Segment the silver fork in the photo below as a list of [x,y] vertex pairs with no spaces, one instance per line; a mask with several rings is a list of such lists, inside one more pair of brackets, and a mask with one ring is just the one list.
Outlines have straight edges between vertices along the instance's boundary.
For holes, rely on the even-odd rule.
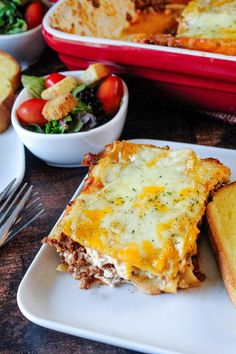
[[0,247],[8,242],[27,226],[35,220],[44,210],[41,202],[37,192],[32,194],[33,186],[28,186],[27,182],[20,188],[14,189],[15,178],[9,184],[0,194]]

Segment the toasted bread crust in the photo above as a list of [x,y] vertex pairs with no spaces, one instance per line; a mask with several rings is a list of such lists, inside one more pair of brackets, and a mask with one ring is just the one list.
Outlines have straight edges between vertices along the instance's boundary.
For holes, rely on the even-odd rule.
[[5,52],[0,50],[0,133],[4,132],[10,124],[10,118],[11,110],[14,100],[14,92],[19,88],[20,84],[20,67],[16,60],[9,54]]
[[6,130],[10,123],[10,116],[11,110],[14,100],[14,94],[12,86],[10,80],[6,77],[5,73],[0,72],[0,133],[4,132]]
[[[236,274],[231,258],[228,253],[226,247],[224,235],[220,231],[218,226],[218,222],[220,222],[220,216],[217,212],[215,206],[215,202],[214,197],[212,202],[208,204],[206,211],[208,227],[211,245],[216,256],[218,266],[224,283],[230,298],[236,308]],[[226,190],[236,189],[236,181],[229,184],[218,190],[215,196],[221,197]],[[236,258],[236,242],[235,245],[230,245],[235,248],[235,260]],[[235,209],[236,207],[236,200],[235,202]],[[227,205],[224,206],[227,207]]]
[[[20,67],[18,63],[15,59],[14,57],[13,57],[9,54],[5,52],[0,50],[0,58],[1,56],[4,60],[5,61],[10,61],[15,66],[15,70],[13,74],[12,75],[8,75],[8,74],[5,70],[5,69],[3,70],[10,81],[12,85],[14,92],[20,87],[21,80],[21,76]],[[0,65],[0,69],[1,71],[1,67]]]
[[0,133],[2,133],[7,129],[10,124],[11,109],[13,105],[14,101],[14,95],[12,90],[7,97],[0,103]]

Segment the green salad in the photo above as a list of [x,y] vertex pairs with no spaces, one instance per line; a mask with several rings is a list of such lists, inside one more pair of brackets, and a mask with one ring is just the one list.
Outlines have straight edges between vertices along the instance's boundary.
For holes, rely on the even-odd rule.
[[[123,85],[122,81],[119,77],[111,75],[109,70],[106,71],[106,77],[99,76],[95,78],[89,73],[94,70],[92,65],[83,73],[87,73],[84,80],[54,72],[46,77],[22,76],[22,83],[29,93],[31,98],[21,103],[17,110],[17,116],[22,126],[26,129],[37,133],[50,134],[56,134],[75,133],[88,131],[102,125],[112,119],[119,109],[123,93]],[[92,82],[89,78],[89,84],[86,80],[86,76],[93,78]]]
[[41,23],[44,13],[44,8],[43,4],[39,1],[19,0],[0,0],[0,34],[15,34],[19,33],[24,32],[35,27]]

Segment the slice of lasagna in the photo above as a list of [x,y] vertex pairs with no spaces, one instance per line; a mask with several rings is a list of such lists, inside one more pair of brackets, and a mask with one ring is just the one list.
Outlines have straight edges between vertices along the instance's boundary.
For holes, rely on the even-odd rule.
[[93,282],[98,281],[112,286],[122,283],[131,283],[148,294],[157,294],[161,292],[176,292],[178,288],[186,288],[199,285],[199,280],[196,275],[193,258],[197,253],[197,239],[199,232],[198,226],[204,214],[208,198],[218,188],[229,181],[230,172],[228,168],[215,159],[200,159],[192,149],[174,150],[147,145],[142,145],[116,141],[112,144],[107,146],[103,152],[97,155],[88,154],[84,160],[84,164],[90,166],[88,177],[81,193],[73,202],[69,204],[61,220],[53,232],[44,241],[54,246],[61,258],[61,264],[58,270],[67,270],[75,279],[81,279],[81,288],[88,288]]

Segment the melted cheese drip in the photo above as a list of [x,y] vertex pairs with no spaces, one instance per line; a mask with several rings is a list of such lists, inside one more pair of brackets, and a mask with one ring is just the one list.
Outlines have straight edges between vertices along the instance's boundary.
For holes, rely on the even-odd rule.
[[196,239],[199,232],[197,226],[205,210],[205,203],[208,193],[216,183],[214,178],[215,170],[202,164],[198,156],[190,149],[176,151],[172,150],[165,150],[149,146],[139,146],[126,143],[116,143],[108,154],[101,158],[99,162],[93,169],[93,182],[96,185],[98,179],[103,188],[92,188],[90,194],[87,190],[78,197],[64,223],[63,232],[84,246],[89,247],[127,264],[127,273],[131,274],[133,266],[156,275],[165,275],[171,279],[175,278],[179,270],[179,265],[187,257],[196,253]]
[[209,39],[236,39],[236,0],[198,0],[189,2],[182,14],[182,18],[178,30],[178,37],[200,38]]

